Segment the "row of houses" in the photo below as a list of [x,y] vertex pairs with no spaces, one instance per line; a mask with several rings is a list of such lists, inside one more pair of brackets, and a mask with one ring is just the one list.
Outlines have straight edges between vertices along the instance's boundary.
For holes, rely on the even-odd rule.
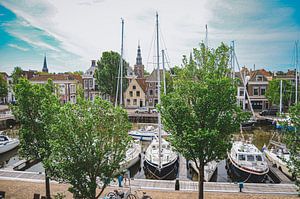
[[[279,72],[273,73],[264,69],[253,70],[246,68],[248,67],[243,67],[240,72],[235,72],[235,77],[241,80],[238,87],[237,98],[238,102],[243,106],[244,100],[245,102],[246,108],[249,108],[249,103],[248,98],[245,94],[244,90],[246,89],[249,95],[252,106],[254,110],[262,110],[271,108],[274,105],[267,99],[266,94],[269,86],[269,82],[274,79],[279,79],[291,81],[294,86],[295,84],[295,78],[296,74],[295,70],[289,70],[286,72]],[[242,83],[242,79],[244,79],[245,85]]]
[[[52,74],[48,73],[47,60],[45,55],[42,73],[32,70],[22,72],[22,75],[27,78],[31,82],[35,84],[42,84],[47,83],[48,79],[52,79],[57,88],[56,94],[58,95],[62,103],[70,102],[72,103],[76,103],[76,99],[79,89],[83,89],[85,100],[94,100],[96,96],[109,100],[111,96],[102,95],[99,91],[95,75],[96,69],[96,60],[91,60],[91,65],[83,75],[73,74]],[[142,62],[141,49],[138,45],[137,52],[136,62],[133,68],[128,67],[126,76],[124,77],[128,79],[128,87],[123,93],[123,103],[125,108],[130,109],[134,109],[142,107],[154,108],[158,101],[158,96],[157,69],[153,70],[150,75],[145,75],[145,69]],[[243,67],[240,71],[235,73],[235,78],[241,79],[245,79],[245,85],[241,83],[238,87],[237,98],[242,107],[244,100],[246,108],[249,108],[247,97],[244,91],[246,87],[252,104],[253,109],[257,110],[268,109],[273,105],[268,100],[266,96],[266,92],[269,86],[269,82],[273,79],[286,79],[295,82],[295,70],[289,70],[286,73],[282,72],[273,73],[264,69],[253,70]],[[12,88],[12,78],[5,73],[2,73],[3,77],[7,80],[8,88],[8,95],[1,100],[4,103],[10,103],[15,101],[15,97]],[[159,71],[161,81],[163,78],[163,70]]]

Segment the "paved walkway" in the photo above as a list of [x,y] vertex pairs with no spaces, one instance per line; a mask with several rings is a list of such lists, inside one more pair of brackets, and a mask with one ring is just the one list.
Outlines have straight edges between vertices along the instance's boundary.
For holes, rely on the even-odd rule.
[[[297,187],[293,184],[274,184],[252,183],[245,183],[244,186],[243,192],[247,193],[264,194],[276,194],[293,195],[297,195]],[[171,191],[175,190],[175,181],[159,180],[135,179],[130,180],[131,187],[133,187],[151,190],[167,190]],[[0,170],[0,180],[28,181],[31,182],[44,182],[44,174],[40,173],[32,172],[26,172],[14,171]],[[207,192],[220,192],[237,193],[239,190],[237,184],[231,183],[209,182],[204,182],[204,190]],[[180,190],[185,191],[198,191],[198,183],[193,181],[189,181],[181,180],[180,183]],[[117,186],[117,182],[115,182],[110,185],[113,187]]]

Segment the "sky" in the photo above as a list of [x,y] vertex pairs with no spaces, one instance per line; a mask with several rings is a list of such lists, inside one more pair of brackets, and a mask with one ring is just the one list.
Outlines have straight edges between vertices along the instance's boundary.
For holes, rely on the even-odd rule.
[[153,71],[153,43],[155,27],[155,13],[158,12],[162,47],[167,51],[168,67],[182,64],[182,55],[189,55],[193,48],[198,47],[200,42],[205,40],[205,24],[208,24],[208,43],[211,48],[215,48],[222,42],[229,44],[234,40],[237,58],[241,66],[264,68],[271,71],[286,70],[294,67],[294,41],[300,39],[300,0],[263,0],[221,0],[153,0],[149,1],[143,0],[0,0],[0,71],[4,71],[10,74],[17,65],[26,70],[30,69],[41,71],[45,54],[47,58],[49,72],[86,71],[89,67],[92,59],[100,59],[102,52],[111,50],[120,52],[121,40],[121,18],[125,20],[124,31],[124,58],[133,66],[135,62],[137,47],[140,42],[142,53],[143,63],[148,71]]

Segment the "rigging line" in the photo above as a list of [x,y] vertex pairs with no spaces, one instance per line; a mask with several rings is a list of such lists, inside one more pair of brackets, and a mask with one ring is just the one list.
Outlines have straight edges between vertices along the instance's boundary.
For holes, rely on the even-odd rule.
[[170,59],[167,48],[163,33],[161,28],[159,25],[159,29],[161,37],[160,37],[162,42],[160,43],[162,43],[164,48],[163,48],[165,51],[165,55],[167,64],[170,70],[171,66],[170,68]]
[[152,37],[150,45],[150,49],[148,53],[147,62],[146,61],[147,65],[147,69],[148,68],[148,64],[150,56],[151,53],[152,55],[152,46],[155,45],[154,39],[155,35],[155,27],[152,35]]

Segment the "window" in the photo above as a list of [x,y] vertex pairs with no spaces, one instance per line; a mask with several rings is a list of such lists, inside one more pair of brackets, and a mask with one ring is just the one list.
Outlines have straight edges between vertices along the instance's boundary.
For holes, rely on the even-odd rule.
[[134,86],[133,84],[133,90],[137,89],[136,88],[135,84]]
[[258,155],[256,155],[256,160],[258,161],[262,161],[262,156]]
[[60,84],[59,87],[59,92],[61,95],[65,95],[65,85],[64,84]]
[[127,99],[127,105],[130,105],[130,99]]
[[132,81],[132,79],[129,79],[129,83],[133,82]]
[[140,91],[137,91],[136,94],[137,97],[141,96],[140,95]]
[[256,77],[256,81],[263,81],[263,75],[257,75]]
[[253,95],[257,95],[255,96],[259,95],[259,91],[258,87],[254,87],[253,90]]
[[254,161],[254,156],[252,155],[247,155],[247,161]]
[[129,93],[130,97],[133,97],[133,91],[130,91]]
[[88,89],[89,86],[88,85],[89,81],[88,83],[88,80],[84,80],[84,88],[87,89]]
[[239,96],[244,96],[244,88],[239,88]]
[[149,91],[150,95],[153,95],[153,90],[151,90]]
[[90,79],[89,82],[89,87],[92,88],[93,88],[93,79]]
[[158,93],[158,89],[154,90],[156,91],[156,96]]
[[239,156],[239,160],[241,161],[245,161],[246,159],[245,155],[241,154]]
[[76,93],[76,86],[73,84],[71,84],[70,87],[70,92],[72,93]]
[[260,89],[261,93],[259,94],[264,95],[265,95],[266,91],[266,88],[265,87],[261,87],[261,91]]
[[133,105],[137,105],[137,99],[133,99]]

